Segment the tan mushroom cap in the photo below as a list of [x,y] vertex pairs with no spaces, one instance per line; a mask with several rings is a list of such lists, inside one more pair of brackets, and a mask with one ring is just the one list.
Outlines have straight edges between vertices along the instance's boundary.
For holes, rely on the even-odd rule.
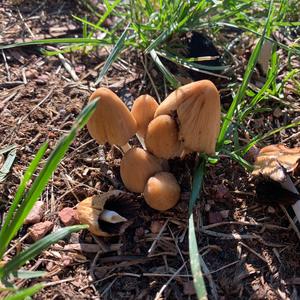
[[89,231],[95,235],[100,236],[110,236],[110,234],[101,230],[99,226],[99,217],[103,210],[104,210],[104,206],[106,201],[110,195],[102,194],[104,195],[98,196],[93,196],[89,197],[82,201],[77,205],[77,211],[79,220],[81,224],[87,224],[89,227]]
[[148,125],[154,117],[155,112],[158,106],[158,104],[156,100],[151,96],[146,94],[147,95],[142,95],[137,98],[134,102],[132,107],[131,112],[136,121],[137,125],[137,132],[141,137],[145,138],[146,132]]
[[121,161],[120,168],[120,172],[122,180],[125,186],[129,191],[138,193],[142,193],[146,184],[147,180],[156,173],[163,171],[163,162],[148,152],[140,148],[133,148],[126,152]]
[[218,90],[212,82],[208,80],[202,80],[182,86],[170,94],[160,105],[156,111],[155,118],[160,115],[166,114],[171,115],[175,112],[177,113],[179,129],[179,138],[183,143],[185,147],[194,151],[203,152],[212,155],[215,153],[215,147],[220,128],[220,119],[221,115],[220,98]]
[[300,147],[288,148],[281,144],[271,145],[265,147],[261,149],[255,161],[254,165],[254,169],[252,173],[254,176],[263,175],[269,177],[274,180],[278,182],[283,182],[286,178],[286,173],[294,172],[299,167],[300,157]]
[[160,172],[149,178],[145,187],[144,193],[144,197],[147,204],[154,209],[161,211],[168,210],[176,205],[180,198],[180,187],[174,175],[168,172]]
[[179,152],[181,144],[178,138],[178,130],[176,121],[172,117],[168,115],[161,115],[151,121],[148,126],[145,139],[146,148],[157,157],[167,159],[174,158],[175,156],[179,156]]
[[77,205],[77,214],[81,224],[87,224],[89,231],[95,235],[104,237],[118,235],[124,232],[124,231],[130,223],[127,220],[134,217],[139,208],[139,205],[132,198],[131,194],[118,190],[113,190],[102,194],[86,198]]
[[87,127],[90,134],[99,144],[103,144],[107,142],[111,144],[122,146],[128,143],[129,139],[136,134],[136,122],[127,107],[117,95],[109,89],[103,87],[97,89],[90,97],[89,102],[98,97],[100,98],[97,104],[96,110],[90,118],[87,124]]

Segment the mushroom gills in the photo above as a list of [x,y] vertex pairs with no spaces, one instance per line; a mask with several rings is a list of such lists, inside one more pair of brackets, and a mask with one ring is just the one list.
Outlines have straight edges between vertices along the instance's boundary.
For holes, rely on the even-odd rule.
[[113,196],[107,199],[106,203],[104,205],[103,210],[98,219],[99,228],[103,231],[113,235],[116,234],[121,234],[130,224],[129,220],[134,218],[137,214],[137,211],[139,207],[138,203],[132,199],[132,195],[128,193],[123,193],[118,197]]
[[89,225],[89,231],[96,235],[105,237],[122,234],[130,224],[130,220],[136,217],[140,204],[134,199],[131,194],[118,190],[113,190],[102,194],[89,197],[80,202],[77,206],[77,211],[80,223]]
[[103,221],[114,224],[128,221],[127,219],[123,217],[119,214],[117,212],[105,209],[104,209],[102,213],[100,214],[99,218],[102,222]]

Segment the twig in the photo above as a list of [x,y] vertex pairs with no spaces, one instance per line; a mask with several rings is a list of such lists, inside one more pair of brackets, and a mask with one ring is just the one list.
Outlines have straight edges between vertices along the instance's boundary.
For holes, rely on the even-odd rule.
[[289,228],[284,227],[277,225],[272,224],[254,223],[243,221],[228,221],[224,222],[221,222],[207,225],[200,227],[203,229],[209,229],[225,225],[235,225],[250,226],[265,227],[269,229],[276,229],[285,230],[289,230]]
[[52,286],[63,283],[73,281],[77,278],[68,278],[66,279],[65,279],[57,281],[45,283],[43,285],[46,287]]
[[[283,205],[280,204],[280,208],[282,209],[289,221],[299,240],[300,240],[300,233],[296,225],[293,220],[288,213],[286,209]],[[299,201],[300,200],[296,201],[299,202]]]
[[29,232],[27,233],[22,237],[9,249],[4,253],[4,257],[9,254],[9,253],[19,245],[21,245],[19,244],[29,236]]
[[201,266],[203,270],[204,276],[206,276],[207,280],[208,280],[212,295],[213,299],[217,300],[219,298],[218,295],[216,286],[209,270],[202,256],[200,255],[199,257]]
[[210,274],[213,274],[218,272],[222,270],[232,266],[240,262],[240,260],[237,260],[233,262],[223,266],[224,267],[221,267],[215,270],[210,272]]
[[159,94],[155,84],[149,71],[148,72],[147,63],[147,59],[145,56],[145,63],[142,58],[141,61],[144,67],[146,74],[147,74],[152,85],[156,95],[158,103],[161,103],[162,102]]
[[72,64],[68,62],[61,53],[58,53],[58,56],[62,63],[62,64],[66,70],[71,76],[74,81],[79,81],[79,79],[75,71],[71,65]]
[[174,278],[176,277],[184,267],[186,263],[186,261],[170,278],[162,287],[156,295],[154,299],[155,300],[157,300],[161,299],[161,296],[163,292]]
[[257,239],[260,237],[251,234],[247,234],[241,235],[237,233],[233,233],[229,234],[221,233],[213,231],[207,230],[200,228],[200,231],[208,235],[215,236],[213,237],[218,237],[224,239],[234,239],[238,240],[245,239]]
[[33,33],[25,21],[19,9],[19,7],[17,10],[21,20],[29,33],[33,39],[34,38],[35,38],[34,34]]
[[109,283],[109,284],[101,294],[100,297],[102,298],[111,288],[116,281],[117,281],[118,277],[116,277],[116,279],[115,277],[111,283]]
[[157,243],[165,229],[168,223],[168,220],[170,219],[167,219],[157,235],[154,240],[148,251],[148,257],[151,256],[151,255],[154,250]]
[[56,87],[55,85],[46,96],[46,97],[41,100],[28,114],[18,120],[17,125],[19,125],[33,112],[45,102],[52,94]]
[[11,82],[11,77],[9,67],[7,61],[6,56],[3,50],[1,50],[5,66],[5,67],[7,74],[8,81]]
[[268,261],[258,253],[254,250],[244,243],[240,241],[239,244],[246,248],[248,250],[259,258],[263,261],[268,264]]

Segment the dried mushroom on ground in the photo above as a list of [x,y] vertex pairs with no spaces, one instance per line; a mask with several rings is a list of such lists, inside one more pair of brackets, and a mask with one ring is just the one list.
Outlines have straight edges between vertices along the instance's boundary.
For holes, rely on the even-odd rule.
[[261,149],[256,158],[254,165],[253,175],[258,178],[256,185],[256,190],[259,197],[271,202],[268,198],[272,197],[275,203],[277,198],[279,202],[286,204],[291,204],[298,220],[300,221],[300,197],[299,193],[291,179],[289,173],[297,173],[299,168],[300,158],[300,147],[288,148],[280,144],[277,145],[270,145]]

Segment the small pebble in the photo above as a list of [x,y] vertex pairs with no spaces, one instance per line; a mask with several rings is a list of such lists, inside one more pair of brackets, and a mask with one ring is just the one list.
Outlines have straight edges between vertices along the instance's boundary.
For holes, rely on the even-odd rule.
[[24,222],[24,224],[35,224],[40,222],[42,218],[43,214],[44,207],[44,203],[41,201],[37,201],[30,212],[26,218]]
[[163,221],[155,220],[156,221],[152,221],[150,227],[150,231],[154,234],[158,234],[160,231],[164,223]]
[[25,73],[26,79],[34,79],[38,77],[39,73],[36,69],[28,69],[30,70],[26,70]]
[[60,211],[58,215],[59,215],[60,220],[64,225],[65,226],[69,226],[77,224],[79,224],[79,221],[77,211],[73,208],[69,207],[65,207]]
[[29,235],[32,239],[34,241],[40,240],[42,238],[53,228],[54,224],[54,223],[50,221],[46,221],[44,222],[36,223],[28,229]]

